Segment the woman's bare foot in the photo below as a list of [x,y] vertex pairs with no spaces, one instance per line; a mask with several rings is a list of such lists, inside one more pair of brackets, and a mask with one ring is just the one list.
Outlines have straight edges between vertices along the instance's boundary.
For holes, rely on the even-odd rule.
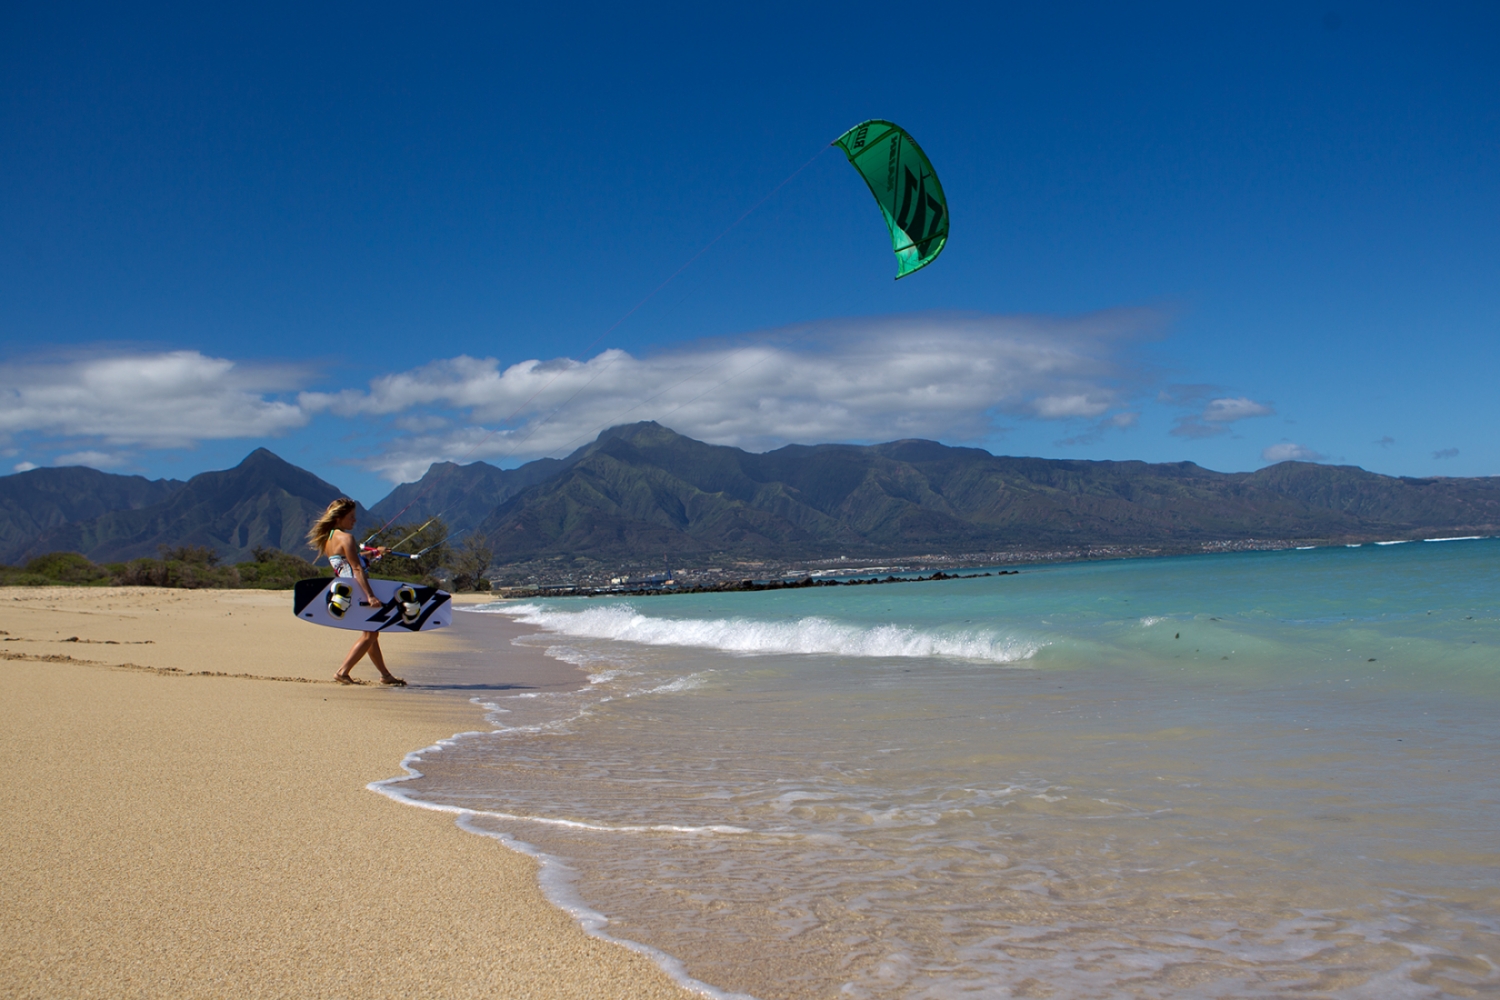
[[336,673],[334,679],[337,683],[349,685],[352,685],[356,683],[352,677],[347,674],[340,673]]
[[407,682],[403,679],[390,674],[387,674],[382,677],[381,683],[384,685],[399,686],[406,686]]

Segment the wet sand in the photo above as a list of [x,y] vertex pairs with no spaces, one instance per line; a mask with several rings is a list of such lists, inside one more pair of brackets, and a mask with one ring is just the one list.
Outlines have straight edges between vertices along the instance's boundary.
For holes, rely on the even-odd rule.
[[[412,682],[413,688],[346,687],[328,681],[353,637],[296,621],[286,592],[6,588],[0,591],[0,735],[6,763],[0,785],[6,876],[0,883],[0,995],[11,997],[254,997],[258,996],[425,997],[690,997],[645,957],[588,936],[540,894],[532,860],[456,828],[450,817],[403,806],[365,789],[367,782],[396,775],[403,754],[484,722],[462,694],[488,687],[545,687],[579,683],[571,668],[515,646],[485,678],[451,673],[470,655],[462,624],[450,635],[396,636],[383,644],[392,670]],[[480,618],[487,645],[513,625],[487,615]],[[366,663],[354,675],[376,679]]]

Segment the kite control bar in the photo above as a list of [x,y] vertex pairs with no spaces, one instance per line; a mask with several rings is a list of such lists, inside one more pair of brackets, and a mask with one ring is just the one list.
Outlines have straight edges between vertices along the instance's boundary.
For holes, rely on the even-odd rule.
[[[415,553],[406,553],[388,550],[383,554],[386,556],[394,556],[416,560],[437,546],[430,546]],[[378,553],[378,547],[372,546],[361,546],[362,554]],[[382,558],[378,554],[374,558]]]

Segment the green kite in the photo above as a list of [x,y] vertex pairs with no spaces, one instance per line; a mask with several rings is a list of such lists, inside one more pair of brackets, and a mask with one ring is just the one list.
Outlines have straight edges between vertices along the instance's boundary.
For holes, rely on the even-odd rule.
[[884,216],[892,239],[892,248],[898,259],[898,279],[919,270],[936,258],[946,244],[949,228],[946,199],[931,163],[911,136],[893,123],[881,120],[869,120],[855,126],[835,141],[866,181]]

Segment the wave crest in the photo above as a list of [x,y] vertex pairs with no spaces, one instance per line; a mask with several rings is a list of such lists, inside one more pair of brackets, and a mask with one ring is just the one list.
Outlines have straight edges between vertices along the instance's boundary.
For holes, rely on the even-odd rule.
[[1032,658],[1042,644],[979,630],[946,631],[919,629],[894,625],[858,626],[812,616],[782,623],[744,618],[680,619],[645,616],[626,604],[570,612],[539,604],[528,603],[483,609],[512,616],[520,622],[570,636],[607,639],[657,646],[686,646],[749,654],[816,654],[855,657],[939,657],[1011,664]]

